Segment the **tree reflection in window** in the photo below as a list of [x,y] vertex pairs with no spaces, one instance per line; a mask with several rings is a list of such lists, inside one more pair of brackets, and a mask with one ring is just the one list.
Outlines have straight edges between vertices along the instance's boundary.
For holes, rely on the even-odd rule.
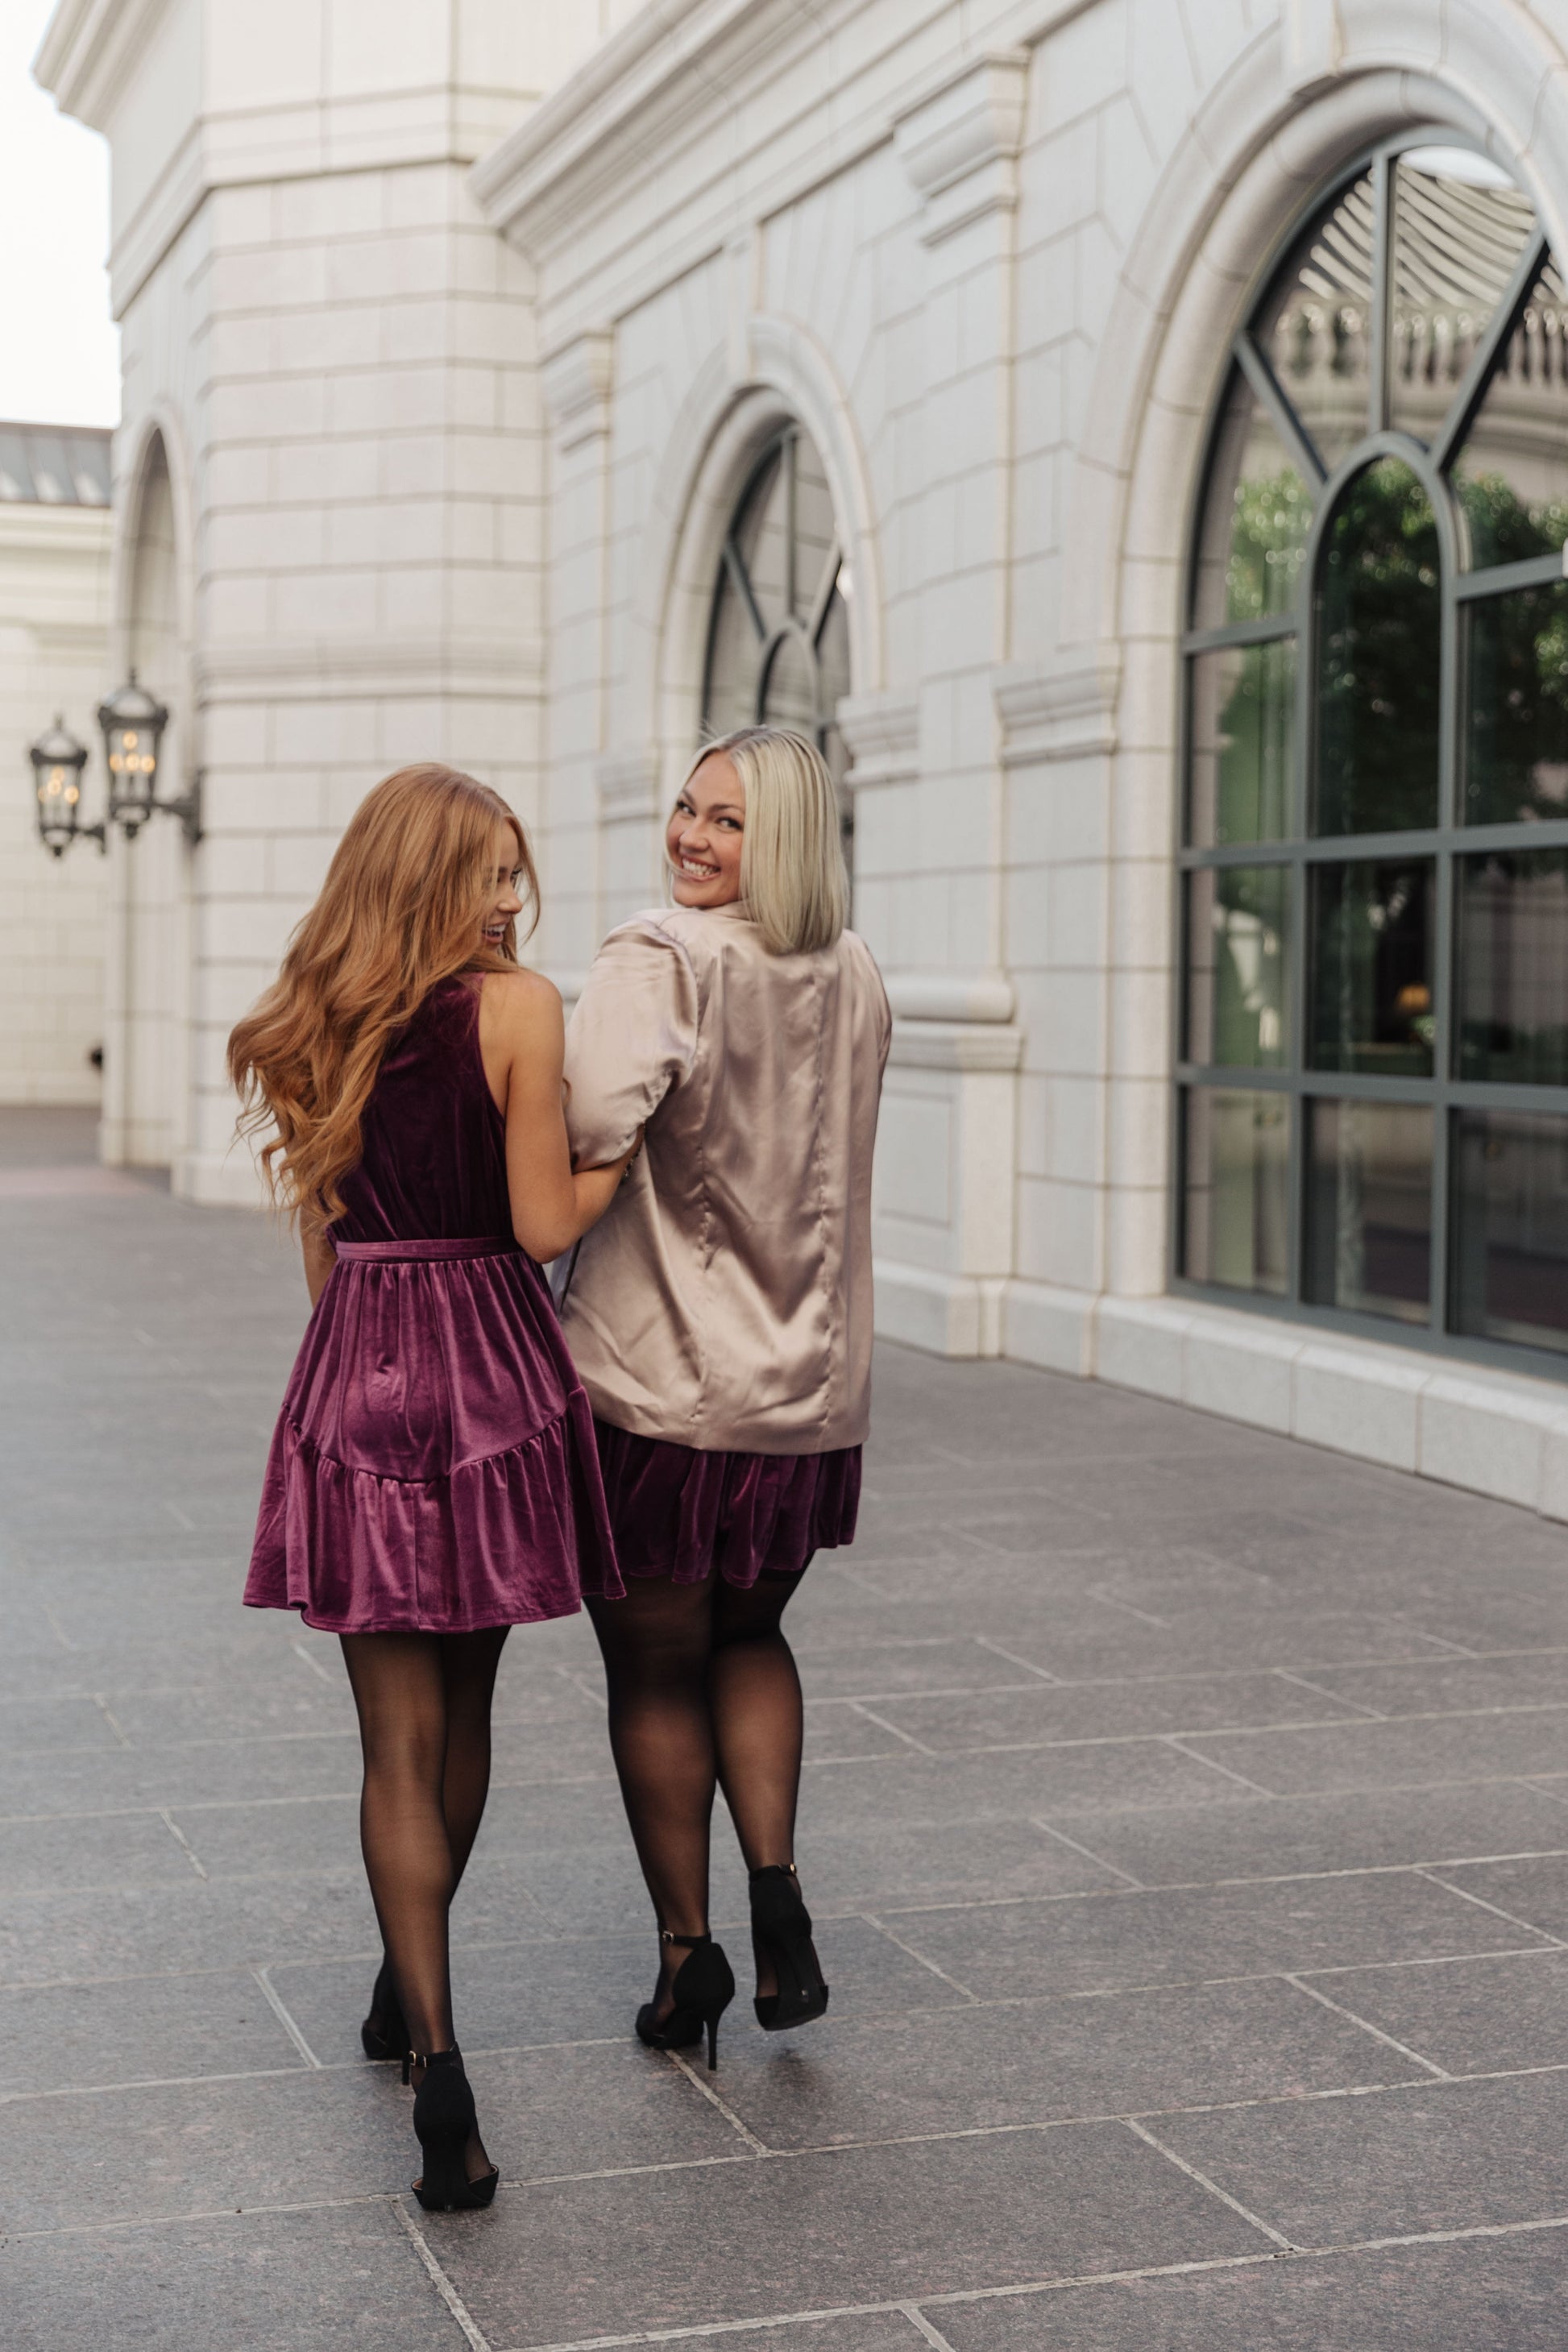
[[1495,1346],[1526,1346],[1568,1369],[1568,289],[1528,200],[1490,159],[1463,145],[1391,140],[1353,168],[1297,231],[1240,336],[1215,421],[1189,576],[1183,1046],[1178,1270],[1191,1281]]
[[1434,824],[1437,815],[1440,649],[1440,561],[1436,520],[1426,490],[1406,465],[1386,457],[1352,478],[1332,517],[1320,562],[1317,598],[1318,688],[1315,829],[1329,834],[1377,832]]

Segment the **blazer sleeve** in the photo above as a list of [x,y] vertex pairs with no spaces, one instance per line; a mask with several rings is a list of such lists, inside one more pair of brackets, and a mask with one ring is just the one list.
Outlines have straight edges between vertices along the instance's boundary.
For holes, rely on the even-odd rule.
[[668,1092],[688,1073],[696,1054],[700,1004],[696,975],[685,947],[651,920],[624,925],[604,941],[567,1027],[564,1069],[567,1083],[566,1124],[575,1166],[603,1165],[621,1156]]

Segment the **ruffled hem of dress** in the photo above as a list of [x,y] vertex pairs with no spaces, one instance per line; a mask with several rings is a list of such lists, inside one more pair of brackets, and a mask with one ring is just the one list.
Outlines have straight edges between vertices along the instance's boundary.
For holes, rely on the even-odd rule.
[[715,1571],[738,1589],[750,1590],[760,1574],[799,1574],[816,1551],[848,1545],[855,1536],[861,1484],[862,1449],[857,1445],[816,1455],[705,1452],[622,1430],[595,1417],[600,1463],[621,1571],[630,1578],[667,1577],[679,1585],[703,1582]]
[[323,1452],[296,1423],[279,1420],[269,1457],[244,1601],[247,1606],[298,1610],[306,1623],[327,1633],[475,1632],[575,1614],[584,1594],[616,1599],[624,1593],[596,1466],[593,1425],[585,1397],[579,1391],[553,1420],[512,1448],[458,1466],[438,1478],[413,1482],[344,1465]]

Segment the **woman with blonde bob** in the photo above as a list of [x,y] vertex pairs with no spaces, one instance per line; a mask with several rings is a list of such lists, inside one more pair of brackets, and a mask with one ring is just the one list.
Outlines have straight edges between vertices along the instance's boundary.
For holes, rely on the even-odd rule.
[[659,1981],[636,2023],[642,2041],[667,2049],[709,2040],[709,2065],[734,1977],[708,1927],[710,1823],[716,1782],[722,1786],[749,1871],[759,2022],[778,2031],[820,2017],[828,2000],[795,1867],[794,1832],[803,1734],[800,1685],[780,1619],[815,1551],[853,1539],[867,1423],[872,1337],[869,1178],[890,1014],[872,955],[845,924],[847,889],[836,793],[820,752],[800,735],[761,726],[726,736],[698,757],[677,798],[664,844],[674,907],[642,915],[611,933],[594,965],[567,1034],[568,1127],[578,1162],[617,1160],[646,1126],[646,1144],[625,1189],[580,1251],[565,1292],[563,1324],[594,1408],[605,1482],[627,1598],[588,1603],[606,1664],[613,1753],[661,1939]]
[[573,1174],[563,1114],[563,1013],[555,989],[516,965],[516,918],[539,897],[526,836],[501,798],[468,776],[433,763],[403,769],[374,788],[351,820],[317,901],[292,935],[278,981],[232,1034],[228,1056],[247,1131],[268,1133],[261,1160],[277,1196],[300,1227],[312,1312],[276,1427],[245,1598],[248,1606],[298,1609],[309,1624],[339,1633],[360,1720],[364,1764],[361,1840],[385,1950],[362,2038],[368,2056],[402,2058],[426,2164],[415,2192],[431,2209],[488,2205],[496,2189],[453,2032],[447,1949],[448,1907],[478,1832],[489,1786],[490,1696],[507,1630],[620,1591],[589,1412],[538,1265],[574,1244],[612,1198],[626,1160]]

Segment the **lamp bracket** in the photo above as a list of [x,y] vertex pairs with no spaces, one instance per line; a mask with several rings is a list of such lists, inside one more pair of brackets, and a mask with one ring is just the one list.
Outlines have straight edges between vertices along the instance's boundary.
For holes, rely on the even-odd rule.
[[188,845],[193,847],[203,839],[202,813],[205,772],[198,770],[192,774],[186,792],[177,798],[153,802],[153,812],[171,814],[180,820]]
[[[186,791],[183,795],[166,800],[155,799],[133,818],[121,816],[117,820],[127,840],[134,839],[151,815],[158,814],[169,814],[179,820],[189,845],[194,847],[203,837],[202,814],[204,771],[194,772]],[[101,836],[104,827],[80,828],[83,835],[90,831]]]

